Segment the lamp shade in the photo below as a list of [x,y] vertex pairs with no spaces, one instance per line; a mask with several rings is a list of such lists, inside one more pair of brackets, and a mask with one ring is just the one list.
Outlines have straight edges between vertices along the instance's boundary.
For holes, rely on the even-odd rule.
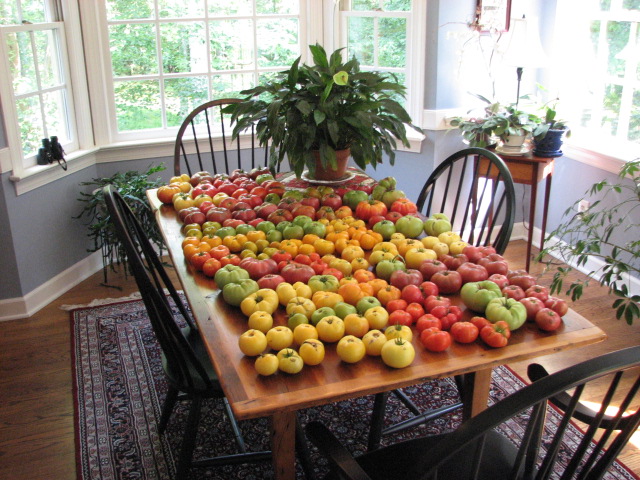
[[511,33],[510,38],[503,56],[503,60],[504,64],[512,67],[535,68],[545,66],[548,62],[548,58],[542,47],[539,34],[538,24],[536,20],[532,18],[527,18],[523,18],[517,19],[511,18]]

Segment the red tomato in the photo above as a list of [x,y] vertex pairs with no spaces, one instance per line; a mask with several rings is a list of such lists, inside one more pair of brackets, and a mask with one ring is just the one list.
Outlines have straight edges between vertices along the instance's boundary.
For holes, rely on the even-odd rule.
[[420,317],[416,322],[416,329],[420,332],[428,328],[434,328],[441,329],[442,323],[439,318],[433,315],[429,314],[425,314]]
[[[292,260],[292,254],[284,250],[279,250],[271,256],[271,260],[272,258],[278,264],[283,261],[287,261]],[[300,262],[298,263],[302,263],[304,262]]]
[[432,327],[433,328],[428,328],[422,331],[420,335],[420,343],[428,350],[434,352],[442,352],[449,348],[451,344],[451,336],[448,332]]
[[386,304],[385,309],[390,313],[392,313],[397,310],[406,310],[408,303],[403,299],[396,299],[390,301]]
[[205,262],[212,258],[208,252],[198,252],[189,259],[190,264],[198,271],[202,271]]
[[477,326],[470,322],[456,322],[451,326],[450,331],[451,335],[456,342],[463,343],[470,343],[474,342],[477,338],[479,334],[479,330]]
[[403,215],[398,212],[388,212],[384,217],[385,219],[390,221],[394,223],[395,224],[396,223],[398,219],[403,217]]
[[508,278],[504,275],[500,274],[493,274],[489,276],[488,280],[492,281],[497,284],[500,288],[501,290],[509,284]]
[[229,264],[235,265],[239,266],[241,259],[241,257],[235,254],[230,254],[221,258],[220,260],[222,267]]
[[428,313],[434,308],[438,306],[450,306],[451,302],[450,298],[437,295],[431,295],[425,299],[424,304],[425,309]]
[[231,253],[229,248],[227,246],[223,245],[219,245],[219,246],[212,248],[209,252],[212,257],[215,258],[219,260],[228,255]]
[[442,262],[438,260],[434,259],[428,259],[423,261],[419,268],[420,272],[422,273],[425,280],[430,280],[433,275],[438,272],[447,270],[447,266]]
[[540,299],[533,297],[527,297],[520,300],[520,302],[525,306],[527,313],[527,321],[534,321],[536,315],[541,309],[545,307],[545,305]]
[[480,332],[484,326],[489,326],[493,324],[490,321],[483,317],[479,316],[475,316],[470,319],[470,322],[474,324],[478,329]]
[[203,274],[208,277],[214,277],[216,272],[221,268],[221,262],[216,258],[210,258],[203,264],[202,269]]
[[379,215],[383,216],[387,214],[387,207],[382,201],[373,200],[361,202],[357,205],[356,210],[356,216],[360,219],[368,221],[370,217],[375,215]]
[[415,203],[406,198],[400,198],[402,199],[395,200],[392,204],[390,210],[393,212],[397,212],[403,215],[403,216],[411,214],[417,213],[417,207]]
[[509,285],[515,285],[520,286],[524,290],[529,288],[536,284],[536,279],[525,271],[518,270],[508,274],[507,276],[509,280]]
[[404,310],[394,310],[389,316],[389,322],[388,320],[389,325],[402,325],[411,326],[414,320],[411,314]]
[[408,303],[421,303],[426,299],[422,292],[419,286],[410,284],[402,288],[401,297],[404,300]]
[[562,320],[559,314],[550,308],[543,308],[537,313],[535,317],[535,321],[537,325],[541,330],[548,331],[554,331],[558,329],[562,323]]
[[174,195],[181,193],[180,187],[176,184],[171,184],[169,185],[165,185],[158,188],[157,193],[158,199],[164,204],[171,205]]
[[470,261],[465,254],[460,254],[451,255],[447,254],[443,255],[438,259],[450,270],[456,270],[462,265]]
[[475,282],[482,281],[488,279],[489,275],[485,267],[470,262],[466,262],[455,270],[461,275],[463,284],[471,282]]
[[499,321],[493,324],[483,327],[480,331],[480,336],[485,343],[491,347],[498,348],[506,346],[511,334],[508,324],[503,321]]
[[410,303],[406,308],[407,314],[408,312],[411,316],[414,322],[423,315],[425,314],[424,307],[420,304],[422,303],[417,303],[413,302],[415,303]]
[[449,330],[453,324],[461,320],[462,316],[462,311],[459,307],[455,306],[451,306],[447,307],[443,306],[438,306],[431,310],[429,313],[437,317],[442,321],[442,330]]
[[545,307],[551,308],[558,313],[561,317],[565,315],[568,311],[568,306],[566,301],[562,299],[555,297],[550,296],[545,302]]
[[535,297],[539,299],[544,303],[549,297],[549,288],[539,285],[535,285],[528,288],[525,292],[525,297]]
[[325,275],[332,275],[338,279],[339,280],[343,278],[344,276],[343,272],[335,268],[326,268],[323,273]]
[[502,293],[505,297],[514,299],[519,301],[526,297],[525,293],[522,288],[516,285],[508,285],[502,289]]
[[477,264],[485,267],[489,274],[489,275],[498,274],[506,275],[508,272],[508,264],[502,255],[497,254],[491,254],[478,260]]
[[462,277],[459,272],[446,270],[445,271],[437,272],[432,276],[430,281],[436,284],[441,294],[451,294],[455,293],[459,291],[462,285]]

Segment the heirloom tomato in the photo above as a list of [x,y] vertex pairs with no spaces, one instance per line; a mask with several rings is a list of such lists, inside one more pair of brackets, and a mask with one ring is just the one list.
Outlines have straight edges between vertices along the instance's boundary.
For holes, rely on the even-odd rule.
[[255,368],[258,374],[264,376],[268,376],[274,374],[278,370],[279,362],[278,358],[274,354],[268,353],[266,354],[262,354],[257,357],[255,363]]
[[375,215],[385,216],[388,210],[386,206],[383,202],[375,200],[371,200],[369,201],[363,201],[357,204],[355,213],[358,218],[368,222],[369,218]]
[[390,211],[394,212],[398,212],[404,216],[407,215],[417,213],[417,207],[415,203],[406,198],[401,198],[394,201],[391,205]]
[[279,369],[286,373],[292,374],[296,374],[300,372],[303,368],[304,362],[302,358],[295,350],[287,348],[279,358]]
[[392,325],[406,326],[408,327],[412,325],[414,320],[411,314],[404,310],[395,310],[389,314],[388,323]]
[[525,307],[527,314],[527,321],[534,321],[536,315],[541,309],[545,307],[545,305],[539,298],[533,297],[526,297],[520,300],[520,301]]
[[507,345],[511,334],[508,324],[502,320],[491,325],[482,327],[480,334],[481,339],[490,347],[497,348],[503,347]]
[[251,356],[256,356],[262,353],[267,347],[267,340],[264,333],[255,329],[251,329],[244,332],[238,339],[238,344],[241,351],[244,355]]
[[249,328],[259,330],[265,333],[272,328],[273,324],[273,319],[272,315],[266,312],[258,311],[249,316],[248,323]]
[[416,329],[420,332],[428,328],[436,328],[440,330],[442,329],[442,323],[439,318],[431,314],[423,314],[416,322]]
[[293,334],[292,330],[287,327],[283,326],[277,326],[273,327],[267,331],[266,336],[267,345],[273,350],[279,351],[286,348],[290,347],[293,343]]
[[426,349],[432,352],[442,352],[449,348],[451,344],[451,335],[446,331],[431,327],[423,330],[420,334],[420,342]]
[[299,354],[305,364],[312,366],[320,364],[323,360],[325,356],[325,351],[324,344],[319,339],[309,338],[304,341],[301,345],[299,349]]
[[517,300],[510,298],[501,297],[492,300],[487,304],[485,314],[486,318],[493,323],[496,323],[502,321],[508,324],[511,332],[519,328],[525,323],[527,316],[527,312],[525,306]]
[[562,323],[562,319],[558,313],[550,308],[545,307],[538,312],[535,317],[535,321],[537,325],[541,330],[548,331],[554,331],[558,329]]
[[389,339],[402,338],[410,342],[413,336],[410,326],[396,323],[389,326],[385,329],[385,336]]
[[259,289],[258,291],[251,294],[243,300],[240,305],[241,311],[247,316],[249,316],[256,311],[265,311],[271,314],[276,310],[279,304],[278,297],[275,291],[268,289]]
[[450,329],[450,332],[454,340],[459,343],[470,343],[474,342],[477,338],[479,334],[479,330],[477,326],[470,322],[464,322],[460,321],[453,324]]
[[471,310],[484,313],[489,301],[501,297],[502,293],[497,285],[491,281],[485,280],[486,281],[474,282],[469,282],[463,286],[460,293],[463,303]]
[[394,338],[396,339],[387,340],[382,347],[380,352],[383,362],[387,365],[394,368],[403,368],[409,366],[413,361],[415,357],[415,351],[411,342],[401,338]]
[[296,296],[289,301],[286,305],[286,313],[290,316],[299,313],[304,314],[307,318],[311,318],[312,313],[316,310],[316,306],[311,299],[301,296]]
[[450,294],[455,293],[460,290],[462,283],[462,278],[459,272],[446,270],[444,271],[437,272],[431,276],[431,282],[435,283],[438,287],[440,294]]
[[439,306],[432,309],[429,313],[437,317],[441,320],[442,330],[448,331],[452,325],[461,320],[462,316],[462,311],[459,307],[455,306],[451,306],[447,307],[443,306]]
[[318,332],[318,336],[321,341],[331,343],[339,341],[344,336],[345,330],[344,321],[335,315],[333,316],[328,316],[321,319],[316,326]]
[[158,188],[157,192],[157,196],[160,201],[164,204],[171,205],[173,198],[176,194],[182,193],[182,191],[177,184],[168,184],[170,185],[165,185]]
[[386,337],[381,331],[377,329],[373,329],[368,331],[362,338],[366,351],[367,355],[372,356],[380,356],[382,348],[387,341]]
[[[300,323],[293,328],[293,333],[294,343],[298,345],[302,345],[306,340],[311,339],[317,339],[318,335],[315,326],[309,323]],[[303,314],[296,314],[305,318]]]
[[357,363],[364,358],[366,351],[365,345],[361,339],[352,335],[347,335],[340,339],[336,347],[336,352],[341,360],[347,363]]
[[535,297],[539,299],[543,302],[546,302],[549,297],[549,289],[546,287],[538,285],[533,286],[528,288],[525,292],[525,297]]
[[244,299],[250,295],[258,291],[259,287],[257,282],[251,279],[242,279],[237,282],[226,284],[222,289],[222,294],[225,302],[233,306],[239,306]]
[[545,307],[551,308],[558,313],[561,317],[567,314],[569,309],[566,301],[562,299],[556,297],[550,296],[545,302]]

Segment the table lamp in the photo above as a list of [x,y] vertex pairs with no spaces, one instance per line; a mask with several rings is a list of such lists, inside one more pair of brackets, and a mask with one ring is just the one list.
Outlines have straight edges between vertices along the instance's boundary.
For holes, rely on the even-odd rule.
[[533,19],[528,19],[524,16],[519,19],[511,19],[511,35],[507,47],[503,56],[503,62],[507,65],[516,67],[517,77],[517,88],[516,109],[518,105],[520,96],[520,87],[522,75],[524,68],[538,68],[546,65],[548,60],[540,41],[539,32],[537,22]]

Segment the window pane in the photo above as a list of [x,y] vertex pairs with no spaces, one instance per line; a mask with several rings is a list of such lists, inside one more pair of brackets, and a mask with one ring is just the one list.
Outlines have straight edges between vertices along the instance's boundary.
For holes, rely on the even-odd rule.
[[253,73],[236,73],[232,74],[226,74],[214,75],[212,78],[212,98],[236,98],[241,97],[240,91],[251,88],[255,85]]
[[258,59],[259,67],[265,67],[288,66],[300,55],[299,46],[298,19],[270,19],[258,21],[256,27],[257,33]]
[[147,19],[153,17],[153,0],[107,0],[107,19],[110,20],[135,19]]
[[628,9],[640,9],[640,0],[623,0],[623,8]]
[[622,90],[622,86],[618,85],[607,84],[605,87],[605,95],[603,101],[603,115],[601,123],[602,127],[613,136],[617,135],[618,123],[618,113],[620,110]]
[[225,0],[209,0],[209,15],[212,16],[239,15],[252,15],[252,0],[237,0],[233,1]]
[[384,67],[395,67],[404,68],[406,65],[406,44],[407,40],[406,35],[406,19],[402,18],[381,18],[379,21],[379,54],[378,65]]
[[18,122],[20,129],[21,142],[23,154],[26,157],[35,154],[41,145],[41,139],[45,136],[39,98],[38,96],[16,99],[16,108],[18,116]]
[[411,11],[411,0],[386,0],[383,8],[387,11]]
[[375,65],[374,34],[374,19],[366,17],[348,17],[348,49],[349,57],[356,56],[362,65]]
[[371,11],[380,8],[380,0],[353,0],[351,7],[351,10],[358,11]]
[[256,4],[257,14],[297,14],[298,10],[299,0],[256,0]]
[[6,1],[2,0],[0,3],[0,25],[14,25],[20,23],[15,2],[11,1]]
[[254,68],[253,31],[253,20],[227,20],[215,21],[210,23],[210,38],[211,66],[212,70],[230,70]]
[[160,25],[163,73],[172,73],[207,72],[207,53],[204,42],[204,23],[182,23],[165,23]]
[[208,94],[207,81],[206,77],[188,77],[190,78],[169,79],[165,80],[165,93],[166,103],[165,107],[167,120],[167,124],[169,127],[181,125],[183,120],[194,108],[208,100]]
[[48,31],[38,31],[34,32],[36,45],[41,88],[48,88],[58,86],[64,82],[60,69],[60,63],[58,57],[58,50],[56,46],[56,32],[50,30]]
[[10,54],[12,58],[11,69],[14,92],[18,95],[36,91],[37,89],[37,81],[30,32],[19,32],[15,34],[16,41],[9,40]]
[[640,143],[640,89],[635,89],[633,96],[632,109],[630,118],[628,140],[633,142]]
[[621,78],[625,77],[625,61],[619,55],[629,42],[630,22],[608,22],[607,27],[608,59],[608,74]]
[[41,23],[47,20],[54,20],[52,19],[45,19],[45,0],[22,0],[21,2],[22,18],[18,19],[21,21],[28,21],[32,23]]
[[127,82],[115,82],[115,92],[116,118],[119,131],[132,130],[138,130],[162,127],[162,119],[160,99],[159,85],[157,81],[131,81]]
[[66,100],[63,90],[57,90],[52,92],[46,93],[43,96],[45,114],[46,134],[49,136],[54,135],[58,136],[60,142],[63,143],[69,141],[70,134],[69,136],[68,124],[65,113]]
[[158,73],[157,60],[157,54],[154,25],[146,24],[128,24],[126,25],[114,25],[110,26],[110,45],[112,57],[112,64],[114,76],[129,76]]
[[196,17],[202,17],[204,14],[204,0],[161,0],[158,2],[159,16],[161,18],[173,18]]

